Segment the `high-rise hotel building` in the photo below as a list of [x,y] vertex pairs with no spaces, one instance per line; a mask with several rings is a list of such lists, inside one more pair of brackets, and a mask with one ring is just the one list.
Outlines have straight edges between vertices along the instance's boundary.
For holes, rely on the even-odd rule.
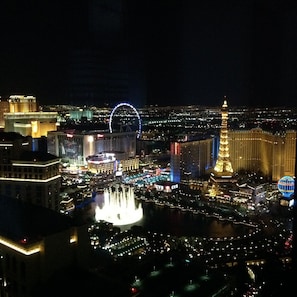
[[38,109],[36,100],[35,96],[28,95],[30,96],[22,95],[12,95],[7,98],[1,98],[0,103],[0,127],[3,128],[5,127],[5,115],[9,113],[15,114],[17,113],[21,113],[36,112]]
[[9,108],[10,112],[14,113],[21,112],[34,112],[38,110],[37,102],[36,101],[36,97],[31,95],[25,96],[27,95],[12,95],[8,97]]
[[296,131],[292,130],[274,134],[270,132],[265,131],[260,128],[255,128],[250,130],[241,130],[229,131],[229,149],[234,171],[246,170],[256,172],[260,172],[271,179],[273,181],[277,181],[282,177],[286,175],[295,176],[296,144],[296,139],[297,135]]
[[[71,166],[88,166],[91,171],[95,170],[94,165],[96,163],[96,170],[107,173],[111,173],[121,167],[123,171],[135,170],[139,169],[139,159],[136,155],[136,132],[126,132],[112,133],[105,131],[93,130],[89,131],[71,130],[62,130],[58,131],[51,131],[48,133],[47,142],[48,152],[61,158],[63,162],[67,163]],[[103,159],[108,155],[114,154],[116,160],[108,163],[106,159],[101,162],[96,160]]]
[[171,181],[176,182],[183,182],[187,183],[191,180],[202,176],[206,174],[213,166],[214,161],[213,157],[214,145],[214,138],[203,139],[190,141],[185,141],[175,142],[171,143],[171,163],[170,161],[171,169]]
[[9,98],[1,100],[0,109],[0,127],[6,132],[15,132],[19,133],[24,136],[29,135],[36,139],[42,137],[46,137],[49,130],[50,131],[56,131],[58,123],[57,120],[58,115],[57,112],[43,112],[38,110],[38,108],[35,96],[15,95],[11,95]]
[[29,136],[26,137],[14,132],[0,132],[0,195],[3,195],[21,200],[57,211],[59,211],[60,204],[59,198],[61,183],[61,178],[59,168],[61,159],[54,155],[44,152],[32,151],[32,138]]

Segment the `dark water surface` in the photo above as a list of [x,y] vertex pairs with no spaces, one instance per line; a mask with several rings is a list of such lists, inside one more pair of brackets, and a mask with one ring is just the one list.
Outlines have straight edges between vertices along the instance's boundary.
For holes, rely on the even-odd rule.
[[134,224],[135,225],[141,226],[147,230],[155,232],[177,236],[189,236],[212,237],[234,237],[249,233],[252,229],[247,226],[239,224],[234,224],[229,221],[221,220],[211,217],[207,217],[203,215],[177,209],[173,209],[165,206],[159,206],[152,203],[143,202],[142,204],[144,215],[142,220]]

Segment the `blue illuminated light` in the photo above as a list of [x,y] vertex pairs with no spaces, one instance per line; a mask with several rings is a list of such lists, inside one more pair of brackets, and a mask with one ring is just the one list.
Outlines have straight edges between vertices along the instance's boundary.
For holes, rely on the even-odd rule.
[[277,186],[279,191],[282,193],[283,197],[288,198],[289,198],[293,195],[295,186],[295,181],[293,177],[289,176],[283,176],[278,182]]

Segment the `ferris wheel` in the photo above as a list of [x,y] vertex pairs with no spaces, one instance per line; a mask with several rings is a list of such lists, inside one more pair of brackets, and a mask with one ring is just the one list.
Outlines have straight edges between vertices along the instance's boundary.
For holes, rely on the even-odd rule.
[[114,107],[110,115],[109,120],[109,129],[110,133],[117,132],[115,131],[122,132],[128,132],[135,131],[137,134],[137,138],[140,138],[141,132],[141,120],[139,114],[135,108],[135,107],[128,103],[120,103]]

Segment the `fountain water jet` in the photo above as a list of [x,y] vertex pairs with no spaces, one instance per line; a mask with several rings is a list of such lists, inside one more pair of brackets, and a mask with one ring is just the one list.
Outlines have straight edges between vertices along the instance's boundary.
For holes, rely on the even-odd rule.
[[132,186],[123,184],[115,184],[104,189],[103,193],[97,193],[95,200],[96,204],[95,211],[95,220],[98,221],[102,220],[111,223],[115,225],[127,225],[132,224],[142,219],[143,215],[143,211],[141,203],[137,205],[135,200],[134,193],[134,189]]

